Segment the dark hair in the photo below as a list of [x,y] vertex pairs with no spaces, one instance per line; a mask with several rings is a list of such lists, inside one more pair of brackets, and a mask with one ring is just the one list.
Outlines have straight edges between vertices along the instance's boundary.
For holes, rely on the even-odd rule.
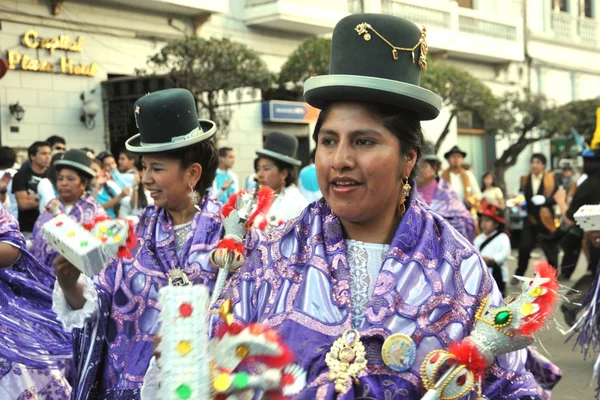
[[46,141],[49,145],[52,148],[57,142],[66,146],[66,142],[64,138],[59,136],[53,135],[46,139]]
[[[412,150],[417,153],[417,164],[421,158],[424,141],[424,137],[420,122],[416,114],[408,110],[394,106],[374,103],[365,102],[361,104],[367,108],[367,110],[381,118],[381,122],[383,126],[397,137],[400,143],[400,155],[405,156]],[[328,105],[320,112],[313,135],[313,139],[318,147],[318,134],[332,107],[333,103]],[[414,179],[419,166],[416,164],[411,173],[410,179]]]
[[233,148],[229,147],[220,147],[218,151],[218,156],[221,157],[226,157],[230,151],[233,151]]
[[298,175],[296,167],[292,165],[274,158],[262,155],[256,159],[256,164],[257,166],[260,159],[266,159],[271,160],[276,167],[280,172],[287,171],[287,176],[285,179],[285,187],[288,187],[293,184],[296,184],[297,180],[297,175]]
[[485,190],[485,178],[488,176],[492,176],[492,187],[498,187],[497,183],[496,182],[496,177],[494,173],[495,172],[489,171],[482,176],[482,182],[481,189],[484,190]]
[[[59,172],[64,169],[68,169],[74,171],[79,177],[82,182],[86,188],[87,189],[93,177],[77,168],[65,165],[60,165],[55,168],[56,172],[56,180],[57,180]],[[56,182],[55,185],[56,187]]]
[[99,161],[103,162],[105,158],[109,157],[113,157],[114,159],[114,155],[111,152],[107,151],[106,151],[99,153],[96,157],[96,159],[101,160]]
[[124,154],[129,160],[133,160],[137,163],[138,156],[134,153],[133,153],[126,149],[122,149],[119,154]]
[[171,151],[163,153],[166,157],[180,161],[180,165],[184,170],[195,163],[199,163],[202,167],[202,173],[200,179],[195,186],[195,190],[202,196],[211,187],[216,175],[216,172],[219,164],[218,159],[218,152],[213,140],[206,140],[185,148]]
[[80,148],[80,150],[86,153],[90,153],[94,155],[95,155],[95,153],[93,149],[86,147],[82,147],[84,148]]
[[254,167],[254,172],[257,173],[258,171],[258,165],[260,158],[258,157],[256,158],[255,158],[253,163]]
[[310,153],[309,159],[313,162],[315,161],[316,153],[316,146]]
[[583,173],[587,174],[589,176],[600,176],[600,159],[584,158],[583,159]]
[[16,161],[16,154],[15,150],[10,147],[6,146],[2,146],[1,148],[0,146],[0,169],[4,170],[5,169],[12,168],[14,165]]
[[48,147],[52,148],[48,142],[36,141],[28,148],[28,157],[31,159],[32,156],[35,156],[41,147]]
[[542,163],[542,164],[547,165],[547,159],[545,155],[541,153],[534,153],[531,157],[530,162],[531,162],[535,159],[536,159]]
[[428,163],[435,172],[436,176],[438,175],[439,169],[441,165],[441,161],[432,159],[426,159],[421,161],[424,162]]
[[62,159],[64,154],[62,153],[58,153],[54,155],[53,155],[51,159],[50,167],[48,169],[47,173],[47,177],[56,188],[56,184],[58,173],[58,172],[54,165],[54,163],[58,160]]

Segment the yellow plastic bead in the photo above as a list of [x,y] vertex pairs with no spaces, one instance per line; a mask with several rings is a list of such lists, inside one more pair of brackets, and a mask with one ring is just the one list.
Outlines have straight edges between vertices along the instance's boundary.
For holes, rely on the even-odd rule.
[[531,290],[531,296],[534,297],[538,297],[543,294],[543,288],[541,287],[535,287],[535,288]]
[[75,232],[74,231],[70,231],[67,233],[67,237],[73,237],[75,236]]
[[244,345],[239,345],[236,350],[236,354],[239,358],[244,359],[248,356],[249,352],[249,350],[248,346]]
[[222,393],[226,392],[229,388],[231,384],[232,381],[230,375],[226,373],[223,373],[216,378],[213,383],[213,387],[217,392]]
[[177,344],[176,349],[181,355],[185,355],[189,353],[192,349],[192,346],[190,342],[188,341],[181,341]]
[[114,239],[114,242],[119,243],[117,242],[121,242],[122,238],[121,236],[117,234],[118,235],[115,235],[113,239]]
[[101,226],[100,226],[99,230],[101,231],[99,232],[106,233],[107,231],[107,227],[103,225]]
[[532,304],[530,303],[526,303],[522,305],[521,310],[520,310],[522,315],[527,316],[531,314],[534,310],[534,308]]

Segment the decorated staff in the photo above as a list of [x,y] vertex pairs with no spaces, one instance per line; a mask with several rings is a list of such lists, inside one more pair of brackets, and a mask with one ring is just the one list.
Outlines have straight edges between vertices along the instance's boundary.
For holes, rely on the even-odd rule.
[[534,278],[517,277],[523,282],[523,293],[510,301],[506,306],[490,307],[486,298],[480,305],[475,316],[475,325],[470,335],[458,342],[453,342],[447,350],[436,350],[428,354],[421,366],[421,376],[424,386],[428,391],[423,400],[443,400],[458,399],[475,390],[480,399],[482,394],[482,380],[497,356],[525,348],[533,342],[533,334],[542,328],[546,320],[553,312],[558,296],[558,283],[555,269],[549,263],[540,263],[536,265]]
[[223,225],[225,232],[224,237],[212,253],[210,259],[213,266],[219,271],[210,302],[210,307],[216,302],[221,293],[229,272],[234,272],[244,263],[244,240],[248,231],[256,226],[263,231],[267,225],[266,215],[273,201],[274,196],[272,188],[264,186],[256,189],[254,194],[247,191],[241,191],[230,196],[227,202],[221,210]]

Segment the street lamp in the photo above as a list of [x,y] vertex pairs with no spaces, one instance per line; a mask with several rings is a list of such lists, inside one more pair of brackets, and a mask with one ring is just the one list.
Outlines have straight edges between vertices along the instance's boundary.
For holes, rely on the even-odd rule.
[[19,122],[23,119],[25,111],[23,107],[17,102],[17,103],[9,105],[9,110],[12,116]]

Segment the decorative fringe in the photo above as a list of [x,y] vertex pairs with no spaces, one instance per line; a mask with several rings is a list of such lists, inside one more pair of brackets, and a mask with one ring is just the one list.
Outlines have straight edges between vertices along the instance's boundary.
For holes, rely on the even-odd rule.
[[250,216],[246,224],[246,228],[248,229],[252,228],[256,219],[260,215],[265,215],[269,209],[275,197],[274,192],[270,187],[264,186],[259,189],[257,196],[257,205],[255,210]]
[[[567,342],[575,336],[575,342],[573,348],[580,346],[586,360],[590,349],[595,353],[600,350],[600,314],[597,309],[599,305],[600,295],[600,269],[598,269],[593,283],[580,309],[584,311],[573,326],[568,332],[570,333]],[[599,384],[600,386],[600,377]]]

